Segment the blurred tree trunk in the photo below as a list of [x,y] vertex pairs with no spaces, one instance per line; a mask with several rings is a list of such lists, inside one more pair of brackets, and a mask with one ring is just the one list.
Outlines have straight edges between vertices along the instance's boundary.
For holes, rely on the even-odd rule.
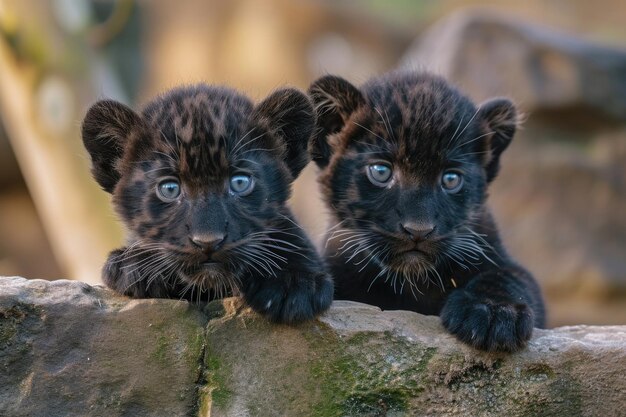
[[[88,162],[78,140],[78,123],[71,123],[68,130],[51,131],[43,126],[42,117],[46,117],[45,110],[46,93],[41,91],[43,84],[37,75],[37,71],[26,63],[18,61],[5,41],[0,37],[0,114],[11,144],[52,246],[55,256],[69,278],[95,283],[100,281],[100,268],[109,250],[121,241],[120,227],[111,214],[108,199],[87,173]],[[66,89],[67,97],[75,97],[69,83],[64,83],[58,78],[55,89]],[[77,113],[71,112],[72,121]]]

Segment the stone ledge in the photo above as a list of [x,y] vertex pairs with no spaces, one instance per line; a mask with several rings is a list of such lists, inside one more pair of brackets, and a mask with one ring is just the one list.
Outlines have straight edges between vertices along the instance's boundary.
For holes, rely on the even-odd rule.
[[293,327],[270,324],[232,299],[211,303],[204,310],[174,300],[132,300],[118,296],[106,289],[72,281],[47,281],[0,277],[0,416],[295,416],[530,415],[619,415],[626,401],[626,326],[576,326],[536,331],[527,349],[512,355],[483,353],[459,343],[442,329],[437,318],[401,311],[382,312],[376,308],[352,302],[335,302],[331,310],[316,321]]

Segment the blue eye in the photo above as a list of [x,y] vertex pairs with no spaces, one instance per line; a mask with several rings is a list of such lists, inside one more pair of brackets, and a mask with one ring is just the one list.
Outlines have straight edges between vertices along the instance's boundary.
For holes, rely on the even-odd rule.
[[392,177],[392,170],[390,166],[382,163],[375,163],[367,166],[367,175],[369,180],[375,185],[380,187],[384,187],[388,184]]
[[230,182],[230,188],[232,192],[236,194],[241,196],[245,196],[251,193],[254,187],[254,182],[252,178],[248,175],[238,174],[231,177]]
[[456,193],[462,188],[463,184],[463,176],[459,173],[455,171],[445,171],[442,175],[441,181],[442,187],[446,193]]
[[179,182],[175,179],[169,178],[163,180],[158,183],[157,188],[157,195],[162,201],[167,202],[171,202],[175,200],[180,196],[181,192],[181,188]]

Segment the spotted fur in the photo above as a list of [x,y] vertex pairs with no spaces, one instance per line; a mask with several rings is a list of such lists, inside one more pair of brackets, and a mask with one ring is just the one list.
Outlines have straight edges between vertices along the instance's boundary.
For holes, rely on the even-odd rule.
[[[112,194],[114,207],[128,229],[128,246],[112,252],[103,268],[103,280],[107,285],[120,293],[139,298],[151,297],[182,298],[199,301],[240,293],[249,305],[274,321],[291,323],[309,319],[330,306],[334,286],[313,247],[286,205],[292,183],[308,161],[307,145],[315,124],[314,110],[308,98],[295,89],[279,90],[256,106],[245,96],[228,88],[198,85],[172,90],[150,102],[140,114],[117,102],[107,100],[98,102],[88,111],[82,127],[83,141],[92,159],[94,177],[104,190]],[[250,195],[235,194],[229,184],[232,177],[243,172],[255,183]],[[168,177],[179,183],[180,194],[174,201],[165,201],[158,196],[157,189]]]
[[[463,341],[483,350],[513,351],[523,347],[531,335],[533,326],[544,326],[544,307],[539,288],[530,273],[514,262],[505,251],[490,213],[485,203],[488,185],[498,174],[500,156],[513,138],[518,118],[514,105],[508,99],[496,98],[477,106],[443,79],[426,73],[394,72],[371,80],[360,88],[337,76],[326,76],[313,83],[309,91],[317,110],[318,130],[310,144],[311,157],[321,169],[319,182],[334,222],[327,235],[326,255],[336,282],[336,298],[354,300],[376,305],[384,309],[404,309],[440,316],[445,327]],[[368,171],[383,164],[392,170],[390,181],[381,187],[368,179]],[[443,175],[450,172],[462,179],[462,188],[454,193],[443,187]]]

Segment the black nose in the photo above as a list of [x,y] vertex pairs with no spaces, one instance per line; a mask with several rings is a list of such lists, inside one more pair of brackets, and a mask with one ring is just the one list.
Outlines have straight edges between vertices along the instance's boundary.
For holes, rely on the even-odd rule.
[[193,244],[204,252],[209,253],[217,251],[226,238],[225,234],[219,233],[208,233],[204,234],[191,235],[190,239]]
[[431,224],[421,223],[420,224],[414,223],[405,223],[401,224],[401,228],[415,241],[420,241],[428,239],[431,236],[435,229],[435,226]]

